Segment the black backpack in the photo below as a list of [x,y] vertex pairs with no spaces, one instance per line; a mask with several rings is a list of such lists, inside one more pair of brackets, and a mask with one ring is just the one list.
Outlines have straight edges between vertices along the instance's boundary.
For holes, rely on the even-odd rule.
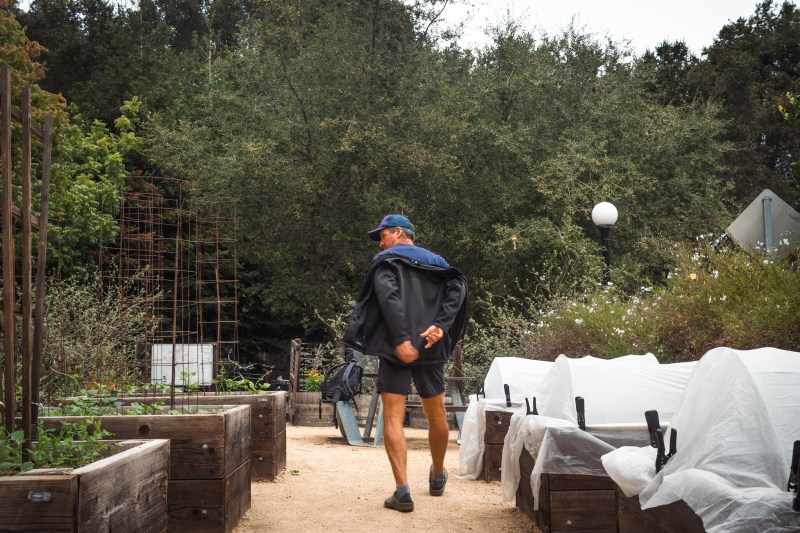
[[[319,418],[321,418],[322,410],[321,403],[333,403],[334,405],[339,401],[351,401],[355,402],[356,395],[361,393],[362,383],[363,367],[354,361],[350,360],[334,366],[327,370],[325,374],[321,389],[321,398],[319,406]],[[334,423],[336,423],[335,408],[334,409]]]

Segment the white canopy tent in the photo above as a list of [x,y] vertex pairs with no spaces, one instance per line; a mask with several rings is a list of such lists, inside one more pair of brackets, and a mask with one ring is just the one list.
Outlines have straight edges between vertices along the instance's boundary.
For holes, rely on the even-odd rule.
[[800,514],[792,511],[792,494],[786,491],[793,444],[800,436],[800,353],[770,348],[743,351],[726,348],[717,348],[706,353],[697,365],[669,427],[677,430],[677,452],[656,475],[655,470],[655,449],[626,447],[611,452],[601,458],[605,469],[627,496],[637,495],[644,510],[683,499],[702,520],[707,532],[751,531],[783,533],[800,531]]
[[[520,478],[519,455],[524,446],[536,460],[531,479],[533,494],[539,494],[539,477],[543,473],[559,474],[563,473],[606,476],[600,458],[604,454],[623,444],[645,444],[650,441],[643,412],[654,409],[658,410],[664,420],[669,420],[676,409],[696,362],[660,365],[652,353],[641,356],[635,355],[606,360],[588,356],[580,359],[571,359],[560,355],[544,379],[537,395],[540,416],[526,415],[524,411],[514,413],[504,444],[502,464],[502,488],[504,501],[513,501]],[[578,431],[575,401],[577,395],[585,399],[586,431]]]

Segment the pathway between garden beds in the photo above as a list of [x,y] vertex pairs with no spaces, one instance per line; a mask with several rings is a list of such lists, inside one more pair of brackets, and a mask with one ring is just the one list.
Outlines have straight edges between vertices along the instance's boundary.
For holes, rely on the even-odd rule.
[[[393,481],[384,447],[349,447],[335,427],[297,427],[289,425],[287,429],[287,469],[273,482],[257,482],[252,484],[252,506],[233,533],[251,533],[293,531],[313,532],[332,531],[345,532],[384,531],[473,531],[485,533],[512,533],[537,531],[532,522],[512,504],[502,504],[500,482],[462,481],[450,476],[444,496],[434,498],[428,494],[427,483],[430,458],[427,449],[427,430],[405,428],[409,446],[409,479],[415,504],[415,512],[401,513],[383,508],[383,502],[393,489]],[[452,432],[445,465],[451,471],[457,467],[458,458],[457,432]]]

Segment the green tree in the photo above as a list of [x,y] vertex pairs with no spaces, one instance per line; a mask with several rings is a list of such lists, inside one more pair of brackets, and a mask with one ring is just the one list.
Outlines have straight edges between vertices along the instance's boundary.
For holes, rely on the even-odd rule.
[[689,104],[694,100],[696,88],[691,86],[688,81],[688,75],[690,71],[698,62],[698,58],[691,53],[683,41],[668,42],[664,41],[656,47],[654,51],[647,50],[636,62],[636,76],[641,79],[645,91],[650,94],[659,102],[665,105],[675,105]]
[[63,126],[56,133],[52,172],[50,214],[51,226],[49,237],[52,250],[48,255],[62,276],[83,272],[91,272],[99,267],[101,245],[108,245],[116,239],[118,230],[116,215],[119,211],[120,193],[129,172],[125,164],[124,155],[138,150],[138,141],[134,132],[139,106],[139,100],[135,99],[122,106],[123,115],[117,122],[118,132],[112,132],[99,121],[85,122],[80,115],[72,115],[70,123]]
[[735,198],[740,205],[746,205],[765,188],[770,188],[786,201],[796,207],[800,201],[800,190],[796,175],[792,175],[790,154],[795,154],[800,143],[800,135],[783,120],[777,106],[786,103],[785,94],[787,88],[796,92],[800,75],[800,12],[793,3],[765,0],[757,5],[755,13],[747,18],[741,18],[724,26],[711,46],[705,49],[706,60],[699,63],[689,73],[689,81],[698,93],[720,101],[723,106],[722,115],[728,122],[722,138],[732,144],[733,149],[726,155],[726,163],[735,187]]
[[[786,120],[795,127],[796,130],[800,131],[800,103],[795,95],[791,93],[787,93],[788,104],[786,106],[780,105],[779,110]],[[800,176],[800,159],[796,153],[794,156],[795,161],[792,164],[796,176]]]

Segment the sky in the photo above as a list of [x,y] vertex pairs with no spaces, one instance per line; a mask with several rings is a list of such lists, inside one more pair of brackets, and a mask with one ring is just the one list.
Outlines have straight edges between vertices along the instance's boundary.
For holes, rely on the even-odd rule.
[[482,47],[490,42],[485,36],[485,28],[506,19],[508,15],[526,30],[544,29],[547,34],[557,33],[568,26],[573,17],[581,33],[590,33],[600,36],[608,35],[616,42],[628,41],[637,56],[665,41],[683,40],[694,54],[700,56],[703,48],[712,44],[714,38],[724,25],[741,17],[746,18],[754,13],[758,0],[501,0],[460,0],[460,2],[447,6],[442,14],[443,21],[449,27],[463,21],[466,26],[459,44],[462,48]]

